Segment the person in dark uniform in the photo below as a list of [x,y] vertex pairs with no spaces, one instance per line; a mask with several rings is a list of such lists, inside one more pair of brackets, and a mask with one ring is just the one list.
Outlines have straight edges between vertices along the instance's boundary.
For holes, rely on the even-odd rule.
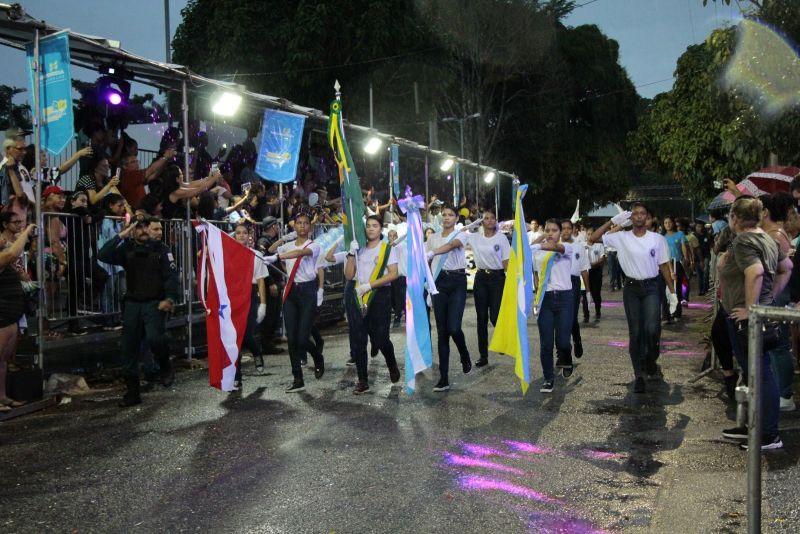
[[173,384],[174,376],[170,361],[168,339],[166,335],[166,313],[172,311],[179,292],[179,278],[174,258],[170,250],[163,242],[151,240],[148,227],[162,223],[158,218],[141,218],[128,226],[103,246],[98,253],[98,259],[106,263],[122,266],[126,274],[126,291],[122,316],[123,326],[123,349],[125,378],[127,391],[118,405],[125,407],[140,404],[138,354],[143,338],[157,359],[161,370],[161,381],[166,388]]

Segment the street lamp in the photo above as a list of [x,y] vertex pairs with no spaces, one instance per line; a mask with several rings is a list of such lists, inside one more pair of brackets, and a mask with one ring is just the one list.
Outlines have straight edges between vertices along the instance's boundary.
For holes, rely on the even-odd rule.
[[484,175],[484,182],[485,184],[489,184],[493,182],[497,174],[493,171],[487,171]]
[[368,141],[363,147],[364,152],[371,155],[376,154],[382,145],[382,141],[377,137],[371,137]]
[[242,95],[226,91],[218,95],[213,105],[212,109],[213,113],[221,116],[230,117],[234,115],[240,106],[242,99]]
[[441,171],[446,172],[450,170],[453,166],[455,162],[452,158],[448,158],[441,163],[440,168]]
[[481,117],[481,113],[474,113],[474,114],[462,117],[451,117],[440,119],[444,122],[458,122],[460,129],[460,138],[461,158],[464,158],[464,123],[466,120],[473,119]]

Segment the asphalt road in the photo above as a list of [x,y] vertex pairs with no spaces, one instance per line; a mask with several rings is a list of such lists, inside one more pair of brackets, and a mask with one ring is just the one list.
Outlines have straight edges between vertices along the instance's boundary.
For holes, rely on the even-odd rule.
[[[622,306],[611,302],[598,326],[583,328],[586,353],[570,380],[557,379],[554,394],[542,395],[536,324],[529,325],[534,383],[523,397],[509,357],[492,355],[490,366],[465,376],[451,369],[451,390],[443,395],[430,391],[439,374],[428,371],[412,397],[391,385],[381,356],[371,361],[372,394],[354,397],[355,369],[344,365],[348,340],[340,328],[328,334],[325,350],[328,369],[320,382],[307,373],[305,394],[286,394],[283,390],[291,378],[287,355],[269,357],[265,374],[256,377],[252,362],[246,363],[244,392],[228,395],[209,388],[204,370],[180,371],[175,387],[145,392],[142,406],[124,411],[115,406],[120,390],[93,393],[66,404],[0,424],[0,527],[5,532],[159,532],[170,531],[300,533],[400,532],[444,533],[585,532],[742,532],[745,528],[745,453],[720,438],[719,430],[729,425],[734,410],[724,402],[720,381],[712,377],[689,384],[703,362],[697,325],[707,311],[690,309],[684,323],[664,330],[661,362],[666,381],[650,384],[647,394],[634,395]],[[786,450],[766,455],[765,531],[800,532],[797,465],[800,434],[797,414],[781,419]],[[470,299],[463,323],[470,347],[476,347],[474,313]],[[397,352],[402,355],[404,330],[393,331]],[[606,297],[619,301],[620,293],[606,293]]]

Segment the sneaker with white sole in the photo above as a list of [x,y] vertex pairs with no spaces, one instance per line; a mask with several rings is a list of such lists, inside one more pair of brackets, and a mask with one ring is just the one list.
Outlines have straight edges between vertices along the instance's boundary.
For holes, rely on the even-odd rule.
[[440,379],[433,389],[434,392],[444,392],[449,390],[450,388],[448,380]]
[[540,389],[541,394],[542,393],[552,393],[554,385],[553,381],[545,381],[542,385]]
[[788,412],[793,411],[797,408],[793,398],[786,398],[780,397],[780,411]]
[[722,431],[722,436],[727,439],[736,440],[746,441],[748,438],[748,429],[745,425],[740,427],[730,428]]
[[[761,451],[783,449],[783,442],[778,434],[774,434],[772,435],[764,435],[763,438],[761,447]],[[748,443],[743,443],[739,445],[740,449],[744,450],[748,450]]]

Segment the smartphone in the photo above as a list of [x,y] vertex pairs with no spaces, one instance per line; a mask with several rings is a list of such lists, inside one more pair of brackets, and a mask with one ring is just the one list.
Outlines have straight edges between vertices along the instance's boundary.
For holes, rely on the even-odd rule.
[[116,171],[115,176],[118,180],[121,178],[121,167],[117,167]]
[[242,184],[241,187],[243,194],[245,194],[249,192],[252,186],[253,185],[249,182],[246,182]]
[[211,166],[210,172],[213,173],[219,170],[219,165],[217,162],[213,162]]

